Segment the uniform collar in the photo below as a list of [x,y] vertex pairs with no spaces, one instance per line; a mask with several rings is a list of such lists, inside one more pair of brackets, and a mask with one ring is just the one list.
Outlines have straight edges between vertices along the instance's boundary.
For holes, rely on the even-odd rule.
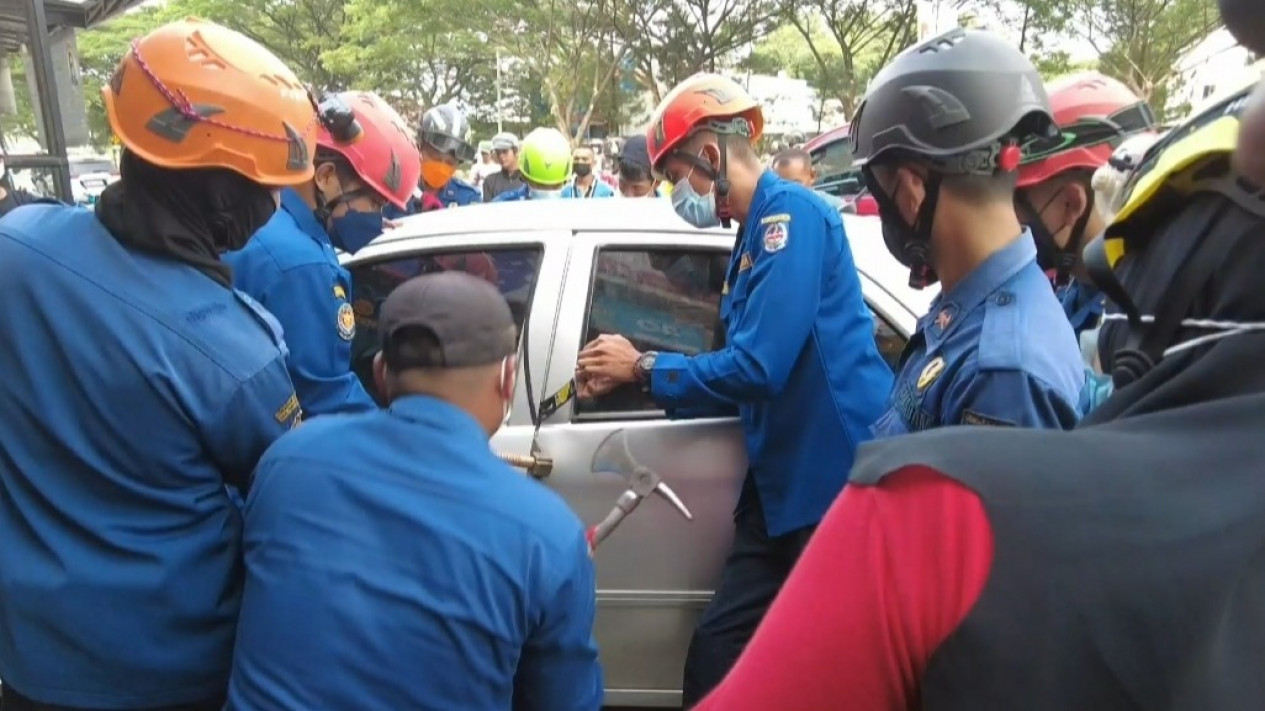
[[285,188],[280,191],[281,209],[289,213],[301,230],[320,243],[332,245],[329,235],[322,225],[317,221],[313,210],[306,202],[298,192],[291,188]]
[[435,397],[424,395],[405,395],[394,399],[386,411],[393,417],[401,418],[463,440],[479,441],[486,445],[488,436],[481,426],[470,414],[454,405]]
[[762,203],[766,198],[765,194],[770,187],[779,181],[778,177],[772,170],[765,170],[758,179],[756,188],[753,192],[752,200],[752,204],[749,208],[748,219],[750,218],[750,212],[753,207]]
[[919,329],[924,330],[929,344],[933,344],[948,336],[962,319],[963,315],[977,308],[1006,282],[1036,258],[1036,246],[1031,234],[1027,229],[1008,245],[995,252],[969,273],[950,292],[943,292],[932,302],[931,309],[919,322]]

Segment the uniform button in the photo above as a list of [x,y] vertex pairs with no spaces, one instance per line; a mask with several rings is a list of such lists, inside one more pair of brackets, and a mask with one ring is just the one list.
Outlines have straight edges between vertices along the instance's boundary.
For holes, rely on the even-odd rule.
[[1013,294],[1006,291],[998,293],[995,301],[998,306],[1006,306],[1012,303],[1014,299]]

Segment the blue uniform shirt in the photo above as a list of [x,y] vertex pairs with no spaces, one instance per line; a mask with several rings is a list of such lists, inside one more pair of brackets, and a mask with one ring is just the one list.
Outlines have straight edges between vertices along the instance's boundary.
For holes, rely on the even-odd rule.
[[939,294],[901,356],[901,367],[885,415],[873,426],[876,437],[885,437],[942,426],[964,424],[1026,426],[1070,429],[1078,420],[1078,404],[1084,379],[1084,367],[1076,339],[1043,271],[1037,266],[1035,244],[1027,233],[988,258],[950,291]]
[[0,680],[22,694],[47,704],[87,708],[145,708],[181,705],[220,697],[227,684],[240,595],[239,540],[241,520],[224,484],[244,485],[265,448],[300,419],[299,405],[286,373],[284,347],[275,321],[253,302],[186,264],[123,247],[87,209],[40,205],[20,208],[0,220],[0,272],[8,315],[0,324],[0,462]]
[[[482,202],[482,192],[468,183],[454,177],[440,190],[434,192],[434,196],[447,208],[465,206]],[[421,212],[421,200],[413,198],[408,203],[404,211],[390,204],[384,205],[383,214],[387,219],[397,219]]]
[[350,274],[340,266],[330,238],[300,195],[291,189],[281,191],[281,207],[267,224],[255,234],[243,249],[225,254],[223,260],[232,267],[235,286],[266,307],[281,324],[290,353],[287,366],[306,416],[368,410],[377,407],[351,368],[351,347],[355,332],[355,315],[350,300],[352,289]]
[[669,409],[737,406],[742,423],[750,468],[764,511],[769,535],[775,536],[817,524],[845,483],[858,444],[870,438],[868,426],[880,415],[893,375],[876,348],[873,325],[839,213],[805,187],[781,180],[767,170],[760,179],[731,261],[720,312],[728,336],[724,349],[691,357],[680,354],[660,353],[651,373],[651,394],[659,405]]
[[510,201],[514,201],[529,200],[529,188],[526,184],[515,189],[501,193],[493,198],[491,202]]
[[1078,339],[1084,331],[1097,328],[1100,323],[1104,308],[1105,297],[1100,291],[1091,285],[1073,279],[1058,295],[1065,313]]
[[[594,177],[593,193],[590,197],[599,198],[614,197],[616,194],[615,189],[601,179]],[[578,188],[573,180],[565,186],[562,193],[562,198],[580,199],[585,197]]]
[[486,433],[474,419],[456,407],[431,397],[407,396],[378,412],[313,420],[278,442],[260,464],[244,510],[247,575],[227,711],[309,711],[313,709],[356,709],[360,711],[599,711],[603,697],[603,679],[592,634],[596,600],[594,572],[580,520],[555,493],[500,461],[489,449]]

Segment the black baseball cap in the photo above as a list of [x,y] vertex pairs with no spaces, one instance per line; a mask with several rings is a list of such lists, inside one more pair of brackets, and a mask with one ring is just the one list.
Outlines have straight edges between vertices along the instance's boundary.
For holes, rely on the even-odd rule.
[[[493,364],[517,351],[517,328],[509,306],[497,288],[485,280],[460,271],[445,271],[412,278],[400,285],[389,294],[379,310],[379,330],[383,354],[392,370],[411,368],[455,368]],[[395,341],[405,331],[424,333],[434,339],[434,347],[403,355]]]
[[620,151],[619,162],[622,165],[636,166],[651,171],[651,165],[645,135],[635,135],[626,139]]

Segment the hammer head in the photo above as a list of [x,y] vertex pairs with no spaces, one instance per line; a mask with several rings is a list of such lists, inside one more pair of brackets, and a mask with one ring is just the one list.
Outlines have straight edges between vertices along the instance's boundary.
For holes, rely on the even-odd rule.
[[592,458],[591,468],[594,473],[616,473],[631,484],[640,467],[639,463],[633,458],[628,443],[626,431],[621,429],[610,433],[597,447]]

